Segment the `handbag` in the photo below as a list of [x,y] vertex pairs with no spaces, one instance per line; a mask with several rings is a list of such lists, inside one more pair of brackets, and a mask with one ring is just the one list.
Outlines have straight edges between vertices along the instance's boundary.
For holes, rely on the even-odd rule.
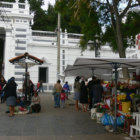
[[56,95],[56,91],[57,90],[53,89],[52,95]]

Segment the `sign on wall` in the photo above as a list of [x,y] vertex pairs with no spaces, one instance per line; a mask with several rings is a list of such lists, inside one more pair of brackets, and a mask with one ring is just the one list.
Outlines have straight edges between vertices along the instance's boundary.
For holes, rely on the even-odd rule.
[[138,46],[138,50],[140,50],[140,34],[138,34],[136,38],[136,45]]

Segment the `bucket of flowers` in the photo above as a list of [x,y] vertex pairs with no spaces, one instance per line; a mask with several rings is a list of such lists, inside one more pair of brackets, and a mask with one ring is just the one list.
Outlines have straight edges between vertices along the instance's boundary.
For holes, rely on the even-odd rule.
[[103,106],[106,104],[101,103],[99,103],[95,105],[96,107],[96,113],[97,123],[101,123],[101,118],[104,114],[106,112],[106,108]]

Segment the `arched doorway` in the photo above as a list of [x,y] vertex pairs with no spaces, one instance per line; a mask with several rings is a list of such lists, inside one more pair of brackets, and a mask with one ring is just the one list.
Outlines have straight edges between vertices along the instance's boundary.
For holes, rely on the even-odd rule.
[[3,75],[3,65],[4,57],[4,53],[5,39],[5,29],[4,28],[0,28],[0,71]]

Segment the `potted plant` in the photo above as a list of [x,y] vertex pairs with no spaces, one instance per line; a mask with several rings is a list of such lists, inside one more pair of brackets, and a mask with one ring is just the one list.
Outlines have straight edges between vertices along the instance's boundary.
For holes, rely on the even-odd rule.
[[103,108],[104,107],[100,104],[98,104],[96,108],[97,108],[96,111],[97,123],[101,123],[101,118],[104,114],[106,110],[107,109]]

